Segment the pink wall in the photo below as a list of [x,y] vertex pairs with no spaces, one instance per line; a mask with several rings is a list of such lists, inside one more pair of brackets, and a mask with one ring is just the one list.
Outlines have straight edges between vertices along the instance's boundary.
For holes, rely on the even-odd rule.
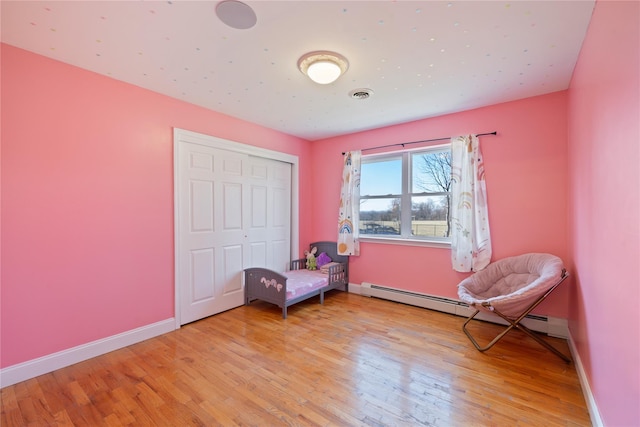
[[[537,311],[571,319],[570,328],[605,425],[640,425],[640,320],[637,307],[640,300],[639,121],[639,2],[598,2],[569,91],[316,142],[312,144],[7,46],[2,44],[1,239],[1,367],[6,367],[173,316],[172,127],[180,127],[300,156],[301,183],[311,182],[313,199],[301,191],[301,247],[316,239],[335,239],[341,151],[394,143],[473,132],[499,131],[497,137],[483,137],[495,259],[527,251],[548,251],[563,257],[573,279]],[[448,250],[364,243],[361,257],[351,259],[352,283],[367,281],[454,298],[456,285],[463,276],[450,270]],[[393,265],[393,270],[382,266],[381,260]]]
[[[173,126],[300,156],[301,181],[308,182],[310,175],[309,143],[305,141],[188,104],[2,44],[2,201],[1,366],[5,367],[173,317],[174,313],[173,206]],[[309,241],[311,198],[301,195],[301,246]]]
[[[312,147],[315,168],[322,164],[322,180],[314,182],[314,193],[321,196],[321,202],[315,206],[313,220],[315,235],[318,239],[335,239],[342,159],[341,151],[462,134],[498,131],[498,135],[482,137],[481,142],[485,163],[494,259],[529,252],[548,252],[556,254],[569,263],[566,228],[567,136],[566,117],[567,97],[566,91],[547,95],[414,122],[315,142]],[[449,249],[361,243],[361,257],[352,257],[350,262],[351,282],[358,284],[364,281],[435,295],[457,298],[457,284],[465,275],[452,271]],[[568,286],[562,288],[537,309],[537,313],[566,318]]]
[[576,283],[571,299],[570,328],[604,424],[608,426],[640,426],[640,319],[638,308],[640,301],[640,171],[640,3],[598,1],[569,90],[569,124],[570,240]]

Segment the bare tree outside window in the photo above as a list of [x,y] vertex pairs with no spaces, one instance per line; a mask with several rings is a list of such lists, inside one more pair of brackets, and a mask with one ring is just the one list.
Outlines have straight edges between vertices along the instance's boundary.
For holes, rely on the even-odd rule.
[[431,193],[436,192],[450,192],[451,188],[451,153],[447,151],[428,154],[423,154],[418,157],[422,160],[418,164],[414,164],[426,178],[419,179],[417,184],[423,191]]
[[[451,163],[451,155],[450,150],[443,150],[434,152],[418,154],[413,156],[413,184],[414,186],[413,193],[426,193],[435,196],[419,203],[413,204],[412,209],[418,212],[417,219],[432,220],[432,221],[441,220],[446,221],[444,237],[450,237]],[[441,201],[435,206],[435,200]]]

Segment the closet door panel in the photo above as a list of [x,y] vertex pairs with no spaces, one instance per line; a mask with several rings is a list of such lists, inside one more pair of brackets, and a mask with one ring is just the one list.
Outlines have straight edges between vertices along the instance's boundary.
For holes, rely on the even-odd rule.
[[182,141],[176,145],[176,293],[179,324],[185,324],[244,304],[243,269],[250,267],[265,267],[280,271],[287,270],[291,256],[291,164],[192,142]]

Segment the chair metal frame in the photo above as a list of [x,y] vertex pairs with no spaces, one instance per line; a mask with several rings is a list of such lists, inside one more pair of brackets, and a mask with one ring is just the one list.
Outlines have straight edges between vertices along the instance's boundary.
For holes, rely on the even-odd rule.
[[563,267],[561,278],[554,285],[535,301],[525,309],[523,313],[514,320],[506,316],[494,307],[488,302],[483,302],[482,305],[484,308],[497,315],[509,323],[507,328],[499,334],[490,342],[486,346],[481,347],[476,340],[467,329],[467,325],[480,311],[478,308],[465,322],[462,327],[463,331],[471,341],[478,351],[483,352],[489,349],[513,329],[517,329],[523,332],[567,363],[572,361],[557,349],[537,335],[523,324],[521,322],[526,316],[552,293],[569,275]]

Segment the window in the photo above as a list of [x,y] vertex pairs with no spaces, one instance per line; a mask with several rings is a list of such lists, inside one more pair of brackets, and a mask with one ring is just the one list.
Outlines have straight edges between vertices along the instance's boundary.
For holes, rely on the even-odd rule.
[[449,210],[451,183],[451,154],[449,144],[424,149],[380,155],[363,156],[361,167],[360,196],[360,220],[359,229],[361,238],[377,238],[446,243],[450,241],[450,214]]

